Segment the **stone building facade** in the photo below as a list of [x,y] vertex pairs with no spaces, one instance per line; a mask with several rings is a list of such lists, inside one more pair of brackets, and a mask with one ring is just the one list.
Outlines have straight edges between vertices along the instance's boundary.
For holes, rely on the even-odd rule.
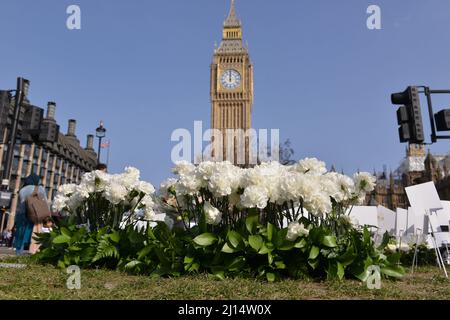
[[434,182],[438,191],[441,200],[450,200],[450,176],[449,172],[450,154],[445,156],[432,155],[430,151],[426,152],[425,147],[421,145],[410,144],[407,148],[406,152],[406,156],[397,170],[388,174],[385,172],[379,174],[373,173],[377,178],[377,184],[374,191],[368,194],[366,198],[366,205],[381,205],[391,209],[402,208],[407,209],[409,204],[405,189],[406,187],[432,181]]
[[[18,200],[18,193],[22,185],[22,179],[33,173],[37,174],[41,179],[41,184],[45,188],[49,202],[53,199],[60,185],[68,183],[79,183],[83,173],[94,170],[97,164],[97,155],[93,148],[94,140],[94,135],[88,135],[86,146],[82,146],[76,135],[76,120],[69,120],[68,125],[68,129],[66,134],[59,132],[55,142],[25,141],[25,134],[19,130],[16,143],[11,171],[9,190],[12,192],[12,196],[9,211],[8,227],[12,227],[17,206]],[[0,173],[3,177],[3,171],[5,167],[9,136],[10,125],[2,125],[0,129],[1,134],[0,139],[0,156],[1,162]],[[56,123],[55,116],[56,104],[49,101],[46,114],[41,123],[41,127],[49,123]],[[25,96],[24,104],[29,104],[28,96]],[[4,226],[5,220],[3,216],[0,226]],[[13,110],[13,102],[11,100],[10,110]]]

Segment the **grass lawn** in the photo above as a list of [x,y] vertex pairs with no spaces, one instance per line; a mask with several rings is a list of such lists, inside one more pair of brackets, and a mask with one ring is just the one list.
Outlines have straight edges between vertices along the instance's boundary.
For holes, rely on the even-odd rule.
[[268,283],[251,279],[228,279],[224,281],[219,281],[207,275],[202,275],[172,279],[154,279],[144,276],[133,276],[118,272],[102,270],[81,270],[81,290],[68,290],[66,286],[67,274],[63,271],[50,266],[35,265],[25,258],[2,258],[0,263],[24,263],[28,265],[25,269],[0,268],[0,299],[122,299],[145,300],[203,300],[207,299],[240,300],[279,300],[332,299],[435,299],[450,300],[450,281],[446,279],[437,267],[430,267],[422,268],[414,275],[407,274],[402,281],[391,281],[383,280],[381,290],[370,290],[361,282],[350,280],[339,282],[322,282],[299,280],[286,280],[275,283]]

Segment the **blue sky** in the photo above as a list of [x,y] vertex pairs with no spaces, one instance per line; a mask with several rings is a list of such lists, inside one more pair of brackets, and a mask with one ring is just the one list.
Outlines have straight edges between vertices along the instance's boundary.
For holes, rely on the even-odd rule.
[[[104,120],[111,141],[110,170],[117,173],[129,164],[141,168],[143,178],[157,185],[170,174],[172,149],[175,144],[169,140],[173,130],[179,128],[193,129],[195,119],[209,125],[210,115],[209,88],[209,70],[215,41],[220,43],[222,24],[228,12],[230,0],[39,0],[0,0],[0,27],[3,37],[0,47],[0,89],[14,88],[17,75],[31,80],[30,99],[35,104],[44,107],[49,100],[57,101],[57,119],[66,133],[68,118],[78,119],[77,134],[84,144],[86,134],[93,133],[100,120]],[[446,0],[399,0],[395,1],[335,0],[237,0],[237,12],[243,23],[244,36],[249,45],[255,72],[255,97],[253,121],[255,128],[280,128],[282,140],[290,138],[298,158],[317,157],[351,174],[358,169],[370,171],[382,169],[383,165],[395,169],[404,156],[405,145],[398,142],[395,108],[390,103],[390,93],[404,90],[408,84],[425,85],[438,89],[450,89],[450,43],[446,38],[450,29],[450,2]],[[66,8],[72,4],[80,5],[82,14],[82,30],[73,31],[66,29]],[[367,7],[372,4],[380,5],[382,12],[382,30],[367,30]],[[448,153],[448,141],[442,141],[430,148],[437,153]],[[450,106],[450,96],[436,98],[436,110]]]

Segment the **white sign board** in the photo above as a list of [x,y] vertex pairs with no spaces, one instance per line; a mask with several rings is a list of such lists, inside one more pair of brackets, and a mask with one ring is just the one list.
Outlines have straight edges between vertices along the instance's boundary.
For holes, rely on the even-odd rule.
[[397,208],[396,217],[396,233],[398,236],[402,236],[402,235],[407,233],[408,228],[407,223],[408,225],[408,210]]
[[415,209],[410,207],[408,210],[408,233],[419,234],[424,234],[428,233],[428,220],[426,220],[425,212],[426,211],[422,209],[418,210]]
[[450,224],[450,201],[441,201],[443,208],[442,210],[439,210],[435,213],[437,213],[438,222],[440,226],[449,226]]
[[433,182],[429,182],[422,184],[413,186],[405,188],[411,206],[416,212],[421,211],[429,210],[433,211],[438,210],[443,208],[442,204],[435,186]]
[[382,206],[378,206],[377,209],[377,216],[378,220],[379,232],[385,234],[383,233],[387,232],[392,235],[394,235],[396,231],[396,213]]
[[366,226],[365,225],[378,227],[378,218],[377,207],[371,206],[354,206],[351,210],[350,216],[353,220],[357,220],[358,224],[358,225],[362,226]]

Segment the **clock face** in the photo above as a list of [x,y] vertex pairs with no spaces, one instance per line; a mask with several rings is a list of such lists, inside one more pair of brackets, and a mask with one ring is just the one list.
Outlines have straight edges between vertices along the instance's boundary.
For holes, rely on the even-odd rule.
[[223,87],[230,90],[235,89],[240,86],[241,80],[241,76],[239,72],[233,69],[229,69],[229,70],[224,71],[221,77],[221,83]]

